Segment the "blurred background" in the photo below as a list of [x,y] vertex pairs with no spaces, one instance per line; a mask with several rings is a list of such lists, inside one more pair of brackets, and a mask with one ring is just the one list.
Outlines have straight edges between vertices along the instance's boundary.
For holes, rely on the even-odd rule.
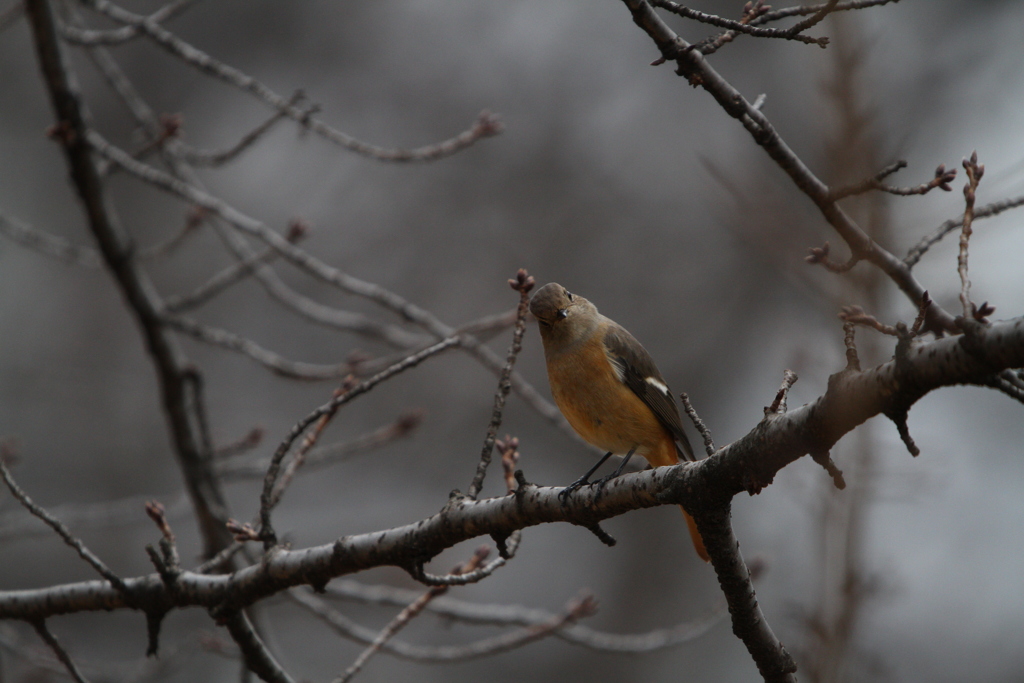
[[[326,122],[362,140],[388,147],[415,147],[453,136],[486,108],[500,115],[506,131],[450,158],[427,164],[389,164],[351,154],[285,120],[230,166],[200,172],[210,191],[279,231],[297,217],[312,227],[302,246],[330,265],[396,292],[455,327],[514,307],[506,280],[523,266],[541,282],[559,281],[631,330],[651,352],[674,390],[688,392],[720,446],[740,437],[758,422],[788,367],[800,375],[789,404],[813,401],[845,362],[839,308],[856,303],[886,322],[912,321],[915,307],[864,264],[841,276],[803,263],[808,248],[830,240],[839,260],[847,251],[812,206],[708,95],[672,74],[620,2],[378,0],[373,3],[206,0],[167,24],[184,39],[287,96],[301,88]],[[913,408],[908,425],[923,454],[911,459],[891,423],[875,419],[842,441],[832,455],[851,487],[837,493],[823,470],[806,458],[788,466],[760,496],[736,498],[733,519],[744,553],[767,568],[756,585],[765,615],[800,664],[801,681],[1021,681],[1024,622],[1024,516],[1021,406],[991,390],[963,387],[931,394]],[[749,100],[765,93],[764,111],[813,171],[831,185],[862,179],[899,157],[911,164],[892,183],[916,186],[975,150],[986,167],[978,205],[1024,194],[1023,4],[1004,0],[909,1],[835,17],[810,32],[833,37],[829,48],[741,37],[709,59]],[[148,497],[168,504],[184,561],[193,564],[201,550],[158,400],[154,373],[135,324],[107,272],[60,262],[0,235],[0,436],[17,445],[17,480],[37,502],[54,510],[117,572],[128,577],[153,571],[142,548],[159,537],[141,509]],[[416,521],[441,509],[451,489],[469,486],[490,415],[496,378],[469,355],[455,351],[432,359],[343,408],[322,441],[347,441],[416,408],[426,410],[423,423],[409,438],[298,477],[276,512],[276,525],[296,548]],[[609,549],[583,529],[560,524],[527,529],[517,558],[488,581],[451,592],[452,597],[557,610],[586,588],[601,604],[589,627],[633,634],[698,619],[721,607],[713,571],[694,556],[678,511],[661,508],[628,514],[604,525],[620,543]],[[553,638],[486,660],[434,666],[378,655],[357,680],[754,681],[758,672],[725,619],[694,641],[639,656],[596,652]],[[59,147],[44,136],[53,119],[24,19],[13,19],[0,35],[0,212],[80,245],[92,244]],[[200,644],[199,632],[221,637],[207,615],[196,609],[168,616],[162,663],[141,662],[147,639],[141,614],[84,614],[52,620],[51,627],[79,662],[103,680],[238,680],[238,663]],[[181,343],[204,377],[213,438],[231,444],[258,425],[266,436],[250,457],[267,457],[294,422],[328,399],[338,382],[299,382],[275,376],[248,358],[184,338]],[[271,113],[264,104],[191,68],[141,37],[111,52],[156,112],[182,115],[184,142],[208,149],[226,148]],[[250,278],[190,315],[300,361],[340,364],[356,349],[375,358],[392,352],[372,340],[314,325],[279,306]],[[5,492],[0,494],[0,590],[92,579],[91,570]],[[997,320],[1024,312],[1024,230],[1017,212],[976,223],[970,260],[974,299],[995,304]],[[323,681],[345,670],[363,646],[338,638],[290,602],[277,598],[258,610],[281,662],[298,679]],[[962,169],[952,192],[905,198],[869,196],[847,203],[851,213],[897,256],[963,208]],[[530,482],[562,486],[582,474],[595,455],[511,395],[501,432],[520,437],[521,466]],[[190,207],[118,173],[109,184],[121,221],[144,249],[181,231]],[[210,228],[202,226],[172,253],[145,265],[164,295],[186,293],[233,261]],[[134,123],[81,50],[70,53],[96,128],[130,150],[143,145]],[[30,666],[41,645],[24,624],[0,624],[0,679],[58,680]],[[956,235],[929,251],[915,271],[936,301],[957,310]],[[283,280],[316,301],[399,325],[397,316],[325,286],[285,264],[274,264]],[[458,643],[500,632],[422,616],[401,638],[423,644]],[[538,335],[531,326],[516,370],[549,397]],[[258,511],[258,482],[227,483],[232,516],[245,521]],[[893,341],[859,329],[862,360],[873,365],[892,357]],[[346,615],[375,630],[389,621],[397,609],[339,604]],[[353,577],[371,584],[416,587],[400,569],[380,569]],[[478,541],[446,552],[430,568],[441,573],[471,554]],[[742,2],[693,2],[694,8],[738,18]],[[707,26],[670,21],[690,41],[713,33]],[[497,465],[486,479],[485,496],[505,492]],[[489,343],[503,357],[512,331],[504,330]],[[159,3],[130,2],[132,11],[153,12]]]

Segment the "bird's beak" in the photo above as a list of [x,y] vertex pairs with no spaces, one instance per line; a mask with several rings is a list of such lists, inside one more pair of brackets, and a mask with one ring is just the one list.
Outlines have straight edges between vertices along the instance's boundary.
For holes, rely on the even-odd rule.
[[559,319],[564,319],[566,318],[568,314],[566,309],[559,309],[556,314],[556,318]]

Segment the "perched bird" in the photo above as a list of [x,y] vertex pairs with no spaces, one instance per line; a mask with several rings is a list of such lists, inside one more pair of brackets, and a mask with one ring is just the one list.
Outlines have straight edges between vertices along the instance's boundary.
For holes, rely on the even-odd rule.
[[[550,283],[536,291],[529,308],[539,322],[551,390],[556,403],[568,422],[583,439],[608,453],[582,477],[564,490],[562,496],[590,482],[589,477],[613,454],[627,456],[614,473],[594,483],[600,486],[621,473],[633,453],[641,455],[654,467],[677,464],[680,460],[696,460],[683,429],[678,409],[669,388],[646,349],[623,327],[601,314],[590,301],[568,291],[558,283]],[[696,552],[705,562],[709,559],[692,517],[683,509]]]

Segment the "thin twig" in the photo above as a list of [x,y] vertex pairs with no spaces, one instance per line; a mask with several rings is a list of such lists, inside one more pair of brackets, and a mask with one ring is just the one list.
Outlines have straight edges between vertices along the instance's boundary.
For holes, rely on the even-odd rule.
[[149,260],[165,257],[177,250],[190,237],[197,235],[205,217],[202,210],[193,210],[187,214],[182,228],[162,242],[153,245],[139,250],[139,258]]
[[510,286],[520,294],[513,340],[508,352],[505,364],[499,378],[498,387],[495,394],[491,420],[488,427],[477,468],[466,495],[471,499],[476,499],[480,492],[491,458],[497,433],[501,426],[504,404],[511,387],[510,378],[515,361],[521,349],[522,341],[526,326],[526,316],[529,309],[529,294],[536,281],[523,269],[519,269],[515,279],[509,279]]
[[[60,27],[61,36],[64,40],[72,44],[88,47],[104,45],[118,45],[129,41],[140,35],[141,31],[138,26],[124,26],[118,29],[106,30],[87,29],[75,26],[64,25]],[[184,10],[197,0],[174,0],[148,16],[149,20],[155,23],[161,23],[170,19]]]
[[[402,414],[394,422],[362,435],[352,440],[318,448],[308,452],[305,458],[305,469],[344,461],[356,455],[372,450],[397,439],[409,436],[419,425],[423,418],[423,411],[413,410]],[[217,464],[217,473],[226,481],[264,476],[270,464],[269,458],[253,462],[236,463],[233,458]]]
[[969,240],[972,233],[972,228],[976,190],[984,172],[984,165],[977,163],[977,154],[975,151],[970,158],[962,161],[968,177],[968,182],[964,185],[965,209],[963,218],[958,257],[958,271],[961,281],[960,301],[963,308],[963,317],[969,319],[973,317],[974,309],[970,299],[970,281],[968,277],[968,254]]
[[488,577],[514,557],[521,541],[521,533],[518,529],[510,535],[506,541],[505,552],[485,565],[463,573],[451,573],[443,575],[435,575],[425,572],[421,564],[417,565],[411,573],[415,579],[426,585],[437,587],[458,586],[467,585],[478,582]]
[[838,317],[845,323],[850,323],[862,325],[876,330],[884,335],[898,337],[899,333],[896,327],[885,324],[865,312],[862,307],[855,305],[843,306]]
[[[959,218],[947,220],[943,223],[931,234],[923,238],[919,243],[909,250],[903,261],[909,268],[915,266],[928,249],[950,233],[961,228],[965,217],[962,214]],[[1013,208],[1024,206],[1024,194],[1017,197],[991,203],[975,210],[973,216],[973,220],[991,217]]]
[[858,351],[856,346],[855,335],[855,327],[856,323],[852,320],[844,320],[843,324],[844,336],[844,344],[846,352],[847,363],[846,370],[854,372],[859,372],[861,368]]
[[293,379],[316,381],[337,378],[347,375],[350,371],[349,363],[325,365],[294,361],[264,348],[255,342],[230,331],[209,326],[180,315],[166,314],[161,317],[161,321],[169,328],[188,335],[196,340],[237,352],[249,357],[276,374]]
[[29,496],[17,485],[9,471],[5,462],[10,456],[10,446],[5,443],[0,443],[0,474],[11,493],[28,511],[48,525],[91,566],[121,592],[126,598],[130,598],[130,593],[124,581],[111,570],[93,553],[87,548],[81,540],[73,536],[61,521],[33,502]]
[[21,244],[43,254],[67,263],[92,268],[97,268],[101,266],[101,257],[97,250],[89,246],[76,245],[61,237],[37,230],[25,223],[15,218],[0,213],[0,233]]
[[[223,150],[205,150],[195,149],[187,145],[182,145],[181,150],[182,157],[189,163],[198,166],[217,168],[232,161],[263,137],[274,125],[287,117],[286,113],[279,110],[240,138],[233,146]],[[294,106],[301,102],[304,97],[303,92],[297,91],[288,102]]]
[[[482,619],[477,623],[516,624],[524,627],[510,633],[457,646],[421,646],[391,638],[382,649],[404,659],[427,662],[450,662],[471,660],[511,650],[550,635],[596,650],[619,652],[646,652],[684,642],[683,628],[671,629],[672,635],[666,636],[664,631],[633,635],[619,635],[595,631],[575,624],[575,620],[591,615],[594,604],[586,595],[569,602],[560,615],[542,610],[530,610],[513,606],[512,610],[525,613],[523,618],[514,617],[506,621],[499,618],[495,620]],[[374,640],[375,632],[354,622],[329,606],[321,599],[306,591],[292,590],[287,595],[322,620],[341,636],[358,642],[369,643]],[[426,609],[433,610],[434,606],[450,599],[442,597],[431,602]],[[482,606],[508,613],[507,605]],[[694,629],[687,640],[693,638],[698,631]],[[716,624],[724,612],[719,610]],[[704,626],[698,633],[707,632]]]
[[44,620],[38,620],[31,623],[42,639],[53,651],[55,655],[64,665],[71,677],[79,683],[88,683],[87,680],[72,660],[67,652],[47,627]]
[[165,304],[168,311],[178,312],[197,307],[207,302],[231,286],[253,273],[256,265],[269,262],[281,255],[275,250],[268,248],[249,257],[235,262],[217,273],[201,285],[188,294],[166,297]]
[[[360,672],[370,658],[380,651],[383,645],[420,614],[433,599],[447,592],[449,587],[439,587],[431,588],[407,606],[388,624],[383,628],[377,636],[341,676],[336,679],[334,683],[347,683]],[[488,547],[482,545],[476,551],[471,559],[455,568],[452,573],[457,575],[473,571],[485,560],[490,551]]]
[[[272,509],[277,506],[282,498],[284,493],[294,479],[295,475],[305,462],[307,454],[319,440],[321,435],[336,415],[338,407],[320,416],[313,428],[307,431],[295,453],[291,459],[280,474],[271,493],[269,505]],[[339,397],[354,386],[356,381],[353,375],[349,374],[342,386],[335,390],[334,397]]]
[[[442,322],[429,312],[413,304],[402,297],[378,285],[352,276],[317,259],[294,245],[259,221],[246,215],[219,199],[199,188],[134,159],[127,153],[109,143],[95,131],[91,130],[86,134],[88,142],[98,153],[144,181],[210,210],[241,231],[253,235],[280,253],[289,261],[312,276],[351,294],[365,298],[422,327],[440,340],[459,333],[456,329]],[[534,387],[517,373],[511,375],[511,387],[536,411],[575,439],[580,439],[555,406],[541,396]],[[459,347],[474,357],[495,374],[500,374],[504,363],[493,351],[470,334],[459,334]]]
[[460,343],[459,337],[450,337],[418,353],[411,355],[374,376],[357,384],[342,394],[334,397],[331,401],[318,408],[294,425],[285,439],[278,447],[265,474],[260,509],[261,534],[268,549],[274,546],[277,540],[271,524],[270,515],[273,491],[280,469],[281,462],[295,440],[311,425],[323,416],[335,411],[342,405],[367,392],[380,383],[410,368],[414,367],[426,359]]
[[863,258],[861,254],[853,253],[846,262],[840,263],[830,260],[830,244],[827,240],[822,247],[813,247],[809,249],[809,253],[805,258],[805,262],[813,265],[817,264],[821,265],[831,272],[839,274],[847,272],[860,262]]
[[247,667],[265,681],[272,683],[296,683],[294,679],[280,666],[256,632],[244,611],[234,611],[226,615],[223,620],[232,638],[241,651]]
[[162,47],[203,73],[212,76],[251,94],[326,139],[346,149],[377,160],[399,162],[417,162],[432,161],[452,155],[482,139],[499,134],[502,130],[500,119],[484,110],[471,127],[448,140],[411,150],[385,148],[363,142],[330,126],[318,119],[311,117],[309,112],[297,107],[256,79],[235,68],[218,61],[180,38],[147,17],[127,11],[105,0],[83,0],[84,4],[113,20],[139,29]]
[[700,434],[705,446],[705,451],[708,456],[713,455],[715,451],[714,443],[709,429],[697,413],[689,398],[688,394],[684,392],[680,396],[685,412]]
[[942,163],[936,168],[934,176],[930,181],[911,187],[897,187],[884,184],[882,180],[886,177],[907,166],[907,161],[899,160],[881,170],[878,174],[861,182],[831,190],[830,197],[834,201],[875,190],[899,196],[923,195],[938,187],[947,192],[953,190],[949,184],[953,181],[957,174],[956,168],[947,170]]
[[651,0],[651,4],[683,17],[722,28],[726,28],[736,32],[763,38],[779,38],[789,40],[794,40],[808,44],[814,44],[825,48],[830,40],[826,37],[816,38],[794,33],[787,29],[763,28],[753,27],[744,22],[731,20],[718,16],[691,9],[669,0]]
[[[553,634],[562,640],[594,650],[627,653],[651,652],[691,641],[705,633],[726,615],[724,604],[719,604],[700,617],[665,628],[641,633],[613,633],[598,631],[582,625],[574,625]],[[559,615],[544,609],[530,608],[520,605],[474,603],[446,596],[433,600],[426,609],[444,618],[473,624],[499,626],[533,626],[553,621]],[[331,582],[326,588],[327,596],[364,603],[401,606],[407,604],[418,597],[419,591],[380,585],[368,585],[349,579],[342,578]],[[389,649],[398,656],[418,659],[413,652],[417,647],[392,641]],[[321,600],[306,589],[292,589],[287,595],[309,597],[311,604],[299,601],[315,612]],[[352,629],[342,633],[346,637],[367,641],[373,636],[363,627],[353,625]]]
[[[238,457],[246,453],[259,445],[265,435],[265,430],[258,426],[253,428],[245,435],[236,441],[217,447],[213,452],[213,457],[220,462],[224,462],[230,459]],[[218,468],[218,474],[222,476],[223,472]]]
[[779,415],[784,414],[788,411],[787,400],[789,391],[798,378],[795,372],[787,369],[784,374],[784,379],[771,405],[765,409],[765,415]]
[[[812,15],[822,11],[826,7],[826,3],[816,5],[805,5],[768,11],[750,23],[757,25],[792,17]],[[832,8],[831,13],[843,11],[858,10],[897,2],[900,0],[852,0],[836,3]]]

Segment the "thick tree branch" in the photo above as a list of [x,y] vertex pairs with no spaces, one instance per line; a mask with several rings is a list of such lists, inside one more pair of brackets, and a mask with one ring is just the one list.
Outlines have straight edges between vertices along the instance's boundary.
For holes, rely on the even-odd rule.
[[25,5],[32,29],[37,55],[58,121],[53,134],[63,145],[74,185],[84,206],[89,226],[96,239],[104,261],[118,284],[130,310],[138,322],[157,371],[163,403],[175,448],[199,522],[207,555],[213,555],[231,541],[223,525],[228,517],[224,498],[213,472],[210,453],[204,453],[200,431],[201,416],[196,415],[188,386],[189,382],[185,360],[177,346],[162,327],[159,318],[161,304],[152,284],[133,256],[134,246],[130,237],[120,226],[107,199],[86,138],[87,129],[83,116],[79,96],[62,55],[55,23],[48,0],[26,0]]
[[[719,535],[708,550],[724,545],[715,517],[740,492],[756,493],[771,483],[777,471],[809,452],[828,450],[841,437],[871,417],[907,407],[935,388],[960,384],[988,385],[991,375],[1006,369],[1024,366],[1024,318],[978,326],[969,339],[964,336],[948,337],[908,348],[905,356],[864,372],[845,370],[831,377],[827,391],[815,401],[786,413],[767,415],[750,433],[705,460],[625,475],[607,484],[598,500],[593,488],[580,489],[562,503],[556,487],[521,486],[514,494],[477,501],[457,498],[432,518],[388,530],[340,538],[332,544],[293,551],[274,547],[259,564],[225,575],[214,576],[183,572],[170,592],[157,574],[124,581],[138,608],[149,610],[201,605],[224,615],[289,587],[305,584],[321,587],[332,578],[379,566],[411,567],[460,542],[484,535],[501,537],[528,526],[562,521],[585,527],[631,510],[665,504],[684,504],[711,536]],[[63,613],[129,607],[123,595],[103,580],[38,589],[0,592],[0,618],[35,620]],[[730,555],[711,552],[717,572],[735,560]],[[743,596],[726,597],[741,605]]]

